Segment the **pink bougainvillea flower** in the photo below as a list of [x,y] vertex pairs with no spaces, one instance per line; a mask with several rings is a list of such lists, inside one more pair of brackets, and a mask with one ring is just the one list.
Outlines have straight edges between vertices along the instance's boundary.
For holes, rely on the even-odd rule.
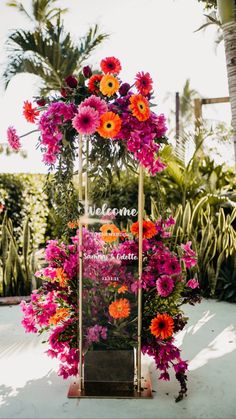
[[145,96],[146,96],[152,91],[153,87],[153,81],[149,73],[144,73],[143,71],[137,73],[135,79],[135,85],[139,93]]
[[194,250],[192,249],[191,248],[192,243],[193,242],[189,241],[185,244],[181,244],[181,248],[190,256],[196,256],[196,254]]
[[86,99],[80,104],[79,109],[79,110],[86,106],[92,107],[94,110],[98,112],[98,113],[100,117],[103,113],[107,112],[108,108],[106,103],[105,100],[102,99],[97,96],[93,95],[90,96],[90,97]]
[[199,284],[198,280],[197,280],[193,278],[194,279],[190,279],[186,284],[186,286],[191,287],[189,288],[194,289],[199,288]]
[[196,265],[197,261],[196,255],[195,251],[191,249],[192,242],[190,241],[185,244],[181,244],[181,248],[183,249],[185,253],[182,259],[184,262],[186,266],[186,268],[190,268]]
[[174,288],[174,283],[173,279],[170,276],[166,275],[162,275],[156,282],[156,286],[158,293],[161,297],[165,297],[169,296],[172,292]]
[[17,135],[16,130],[13,126],[9,126],[7,130],[7,139],[9,144],[12,149],[17,151],[21,148],[20,137]]
[[98,113],[93,107],[89,106],[84,106],[79,109],[79,113],[73,118],[72,123],[73,126],[80,134],[89,135],[93,134],[96,131],[100,124],[99,115]]

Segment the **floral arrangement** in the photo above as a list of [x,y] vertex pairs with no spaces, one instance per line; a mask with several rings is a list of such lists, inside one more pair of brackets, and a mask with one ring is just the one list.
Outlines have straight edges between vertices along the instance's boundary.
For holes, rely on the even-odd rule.
[[[65,78],[65,86],[61,89],[61,93],[52,98],[37,98],[35,107],[28,101],[24,101],[23,114],[28,122],[37,124],[40,135],[39,144],[43,153],[43,160],[47,165],[52,166],[64,156],[69,153],[74,153],[77,146],[77,134],[90,136],[94,148],[108,139],[123,145],[128,153],[132,154],[137,161],[147,168],[150,174],[154,175],[165,167],[158,156],[160,144],[166,141],[165,134],[167,129],[164,114],[158,115],[151,111],[151,105],[153,82],[149,74],[142,72],[137,73],[133,85],[123,82],[120,78],[121,65],[118,59],[114,57],[109,57],[102,60],[100,64],[101,71],[93,73],[88,65],[84,68],[78,79],[72,75]],[[20,138],[17,134],[15,128],[11,126],[7,132],[8,141],[12,148],[17,150],[21,147]]]
[[[85,353],[89,348],[126,349],[137,345],[137,291],[139,286],[137,265],[138,253],[138,221],[130,226],[130,232],[121,231],[115,224],[106,224],[102,226],[99,233],[83,229],[83,251],[84,255],[83,278],[84,285],[83,294],[83,323],[84,347]],[[199,300],[199,284],[195,278],[189,279],[196,263],[196,257],[190,242],[180,247],[177,253],[171,250],[171,227],[174,221],[171,217],[165,221],[160,218],[156,223],[149,220],[143,221],[143,273],[142,277],[143,299],[143,319],[142,352],[153,357],[162,380],[170,380],[168,369],[172,366],[181,386],[177,401],[187,392],[186,379],[187,362],[181,359],[180,350],[174,345],[174,333],[182,330],[187,321],[180,308],[183,303],[193,304]],[[59,373],[64,378],[78,374],[78,361],[79,357],[77,335],[78,312],[77,295],[78,243],[78,236],[74,235],[69,244],[52,240],[47,245],[45,256],[48,263],[47,267],[36,273],[43,281],[42,287],[33,292],[30,303],[21,302],[24,318],[22,323],[27,332],[40,333],[49,332],[48,343],[50,348],[45,353],[60,360]]]
[[[166,121],[164,115],[152,112],[153,82],[149,73],[138,72],[132,85],[120,79],[121,63],[116,57],[107,57],[100,62],[100,71],[93,72],[89,66],[84,67],[79,76],[68,75],[60,92],[49,98],[36,98],[36,105],[28,101],[24,102],[23,114],[28,122],[37,124],[36,131],[40,132],[39,143],[45,164],[54,171],[55,193],[58,209],[64,208],[65,214],[63,228],[74,232],[63,239],[49,241],[45,254],[48,266],[35,274],[42,279],[42,286],[31,294],[31,303],[21,303],[24,316],[22,323],[28,333],[47,333],[49,348],[46,354],[60,361],[59,374],[65,378],[78,374],[79,357],[78,346],[78,308],[77,299],[79,247],[76,221],[83,211],[82,204],[78,207],[78,197],[74,201],[75,205],[71,206],[74,191],[73,186],[74,164],[78,148],[78,137],[82,135],[88,145],[86,150],[87,170],[90,176],[103,176],[131,165],[134,170],[140,163],[152,177],[166,167],[160,158],[160,146],[166,142]],[[138,276],[138,245],[139,223],[134,221],[127,230],[121,230],[112,217],[102,220],[100,231],[96,232],[83,228],[83,320],[84,351],[93,348],[121,349],[134,348],[137,343],[137,295],[140,282]],[[169,370],[172,366],[181,387],[177,401],[187,392],[186,379],[187,362],[181,359],[180,350],[174,345],[174,334],[183,328],[188,320],[179,307],[186,302],[193,304],[199,300],[199,285],[194,276],[195,255],[190,242],[177,248],[172,242],[171,231],[174,219],[143,220],[143,273],[141,278],[143,315],[142,352],[153,357],[160,374],[160,379],[169,380]],[[20,138],[12,125],[7,132],[8,142],[15,151],[21,148]]]

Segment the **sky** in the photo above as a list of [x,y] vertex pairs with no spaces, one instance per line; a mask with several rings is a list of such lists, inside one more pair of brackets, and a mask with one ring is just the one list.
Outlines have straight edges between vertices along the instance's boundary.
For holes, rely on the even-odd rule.
[[[214,40],[216,32],[214,28],[210,28],[206,31],[195,32],[204,21],[202,5],[195,0],[63,0],[59,0],[57,4],[70,9],[64,19],[66,29],[71,32],[75,41],[85,34],[90,26],[98,23],[101,31],[110,34],[110,38],[100,46],[88,61],[91,66],[98,67],[100,60],[107,56],[115,56],[120,59],[123,69],[121,75],[122,80],[132,82],[136,73],[141,70],[149,72],[153,79],[158,113],[164,113],[169,117],[170,109],[174,107],[174,92],[181,91],[187,78],[191,79],[191,86],[198,91],[204,97],[215,97],[228,96],[228,90],[223,42],[215,52]],[[9,125],[14,125],[20,135],[32,129],[32,125],[25,122],[22,113],[23,100],[31,100],[33,96],[38,94],[38,78],[24,74],[16,76],[5,92],[0,79],[0,109],[1,113],[0,134],[0,142],[6,141],[6,130]],[[47,168],[43,165],[40,151],[36,149],[37,135],[32,135],[22,139],[23,148],[27,151],[28,158],[24,159],[18,155],[5,156],[0,154],[0,172],[46,172]],[[6,59],[5,42],[10,31],[16,28],[30,28],[29,22],[18,12],[6,6],[6,1],[2,0],[0,6],[0,73],[2,73]],[[229,104],[212,106],[204,108],[203,113],[204,118],[230,122]],[[222,158],[232,165],[233,147],[228,145],[226,150],[222,147]],[[165,100],[168,91],[173,93],[173,100]],[[30,5],[30,0],[21,0],[26,8]]]

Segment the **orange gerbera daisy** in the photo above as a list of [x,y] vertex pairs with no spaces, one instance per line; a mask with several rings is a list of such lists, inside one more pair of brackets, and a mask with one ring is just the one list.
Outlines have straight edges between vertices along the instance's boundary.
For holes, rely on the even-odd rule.
[[99,88],[100,82],[103,76],[102,74],[95,74],[91,76],[88,82],[88,89],[92,92],[97,93],[99,92]]
[[63,269],[64,268],[57,268],[56,271],[56,277],[59,281],[59,285],[64,288],[67,284],[68,280],[68,278],[66,274]]
[[116,137],[120,130],[121,126],[121,119],[118,115],[113,112],[107,112],[100,116],[100,125],[97,131],[103,138],[112,138]]
[[109,97],[115,94],[118,90],[120,85],[118,79],[112,75],[108,74],[107,74],[103,76],[100,82],[100,90],[103,95]]
[[[149,239],[156,235],[157,234],[157,230],[155,225],[153,222],[149,221],[143,221],[143,238]],[[139,222],[136,222],[132,224],[130,229],[132,234],[137,237],[139,236]]]
[[106,75],[108,73],[113,74],[118,74],[121,70],[121,66],[120,62],[117,58],[113,57],[107,57],[101,61],[100,66],[102,70]]
[[153,319],[152,319],[150,327],[151,333],[158,338],[165,339],[166,339],[172,336],[174,328],[174,322],[172,317],[165,313],[163,314],[159,314]]
[[31,103],[32,102],[26,101],[24,103],[23,110],[23,114],[28,122],[34,123],[36,121],[37,117],[39,114],[39,112],[36,107],[34,108]]
[[149,118],[150,114],[149,104],[146,98],[140,94],[136,95],[132,95],[130,98],[130,109],[133,115],[140,121],[145,121]]
[[100,229],[100,230],[102,233],[102,238],[105,242],[110,243],[116,241],[120,234],[120,231],[118,227],[117,227],[113,224],[104,224]]
[[57,309],[55,314],[49,318],[49,324],[56,325],[60,322],[64,320],[68,317],[69,313],[69,309],[67,308],[61,308]]
[[130,312],[130,304],[128,300],[126,299],[118,299],[110,304],[109,307],[109,313],[113,318],[117,319],[121,318],[125,318],[129,316]]
[[126,292],[127,290],[128,292],[128,287],[125,285],[121,286],[118,290],[118,294],[122,294]]

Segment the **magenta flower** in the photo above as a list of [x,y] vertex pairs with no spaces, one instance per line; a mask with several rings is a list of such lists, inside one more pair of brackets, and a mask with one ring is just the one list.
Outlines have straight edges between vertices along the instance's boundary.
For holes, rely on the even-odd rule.
[[80,108],[79,113],[73,118],[72,123],[73,127],[81,134],[88,135],[90,135],[94,133],[98,127],[100,123],[99,119],[99,115],[97,111],[93,108],[90,106],[84,106]]
[[192,250],[191,247],[192,242],[190,241],[185,244],[181,244],[181,248],[183,249],[185,253],[183,257],[182,258],[183,261],[185,262],[186,268],[191,268],[191,267],[196,265],[197,261],[196,259],[196,255],[195,251]]
[[21,145],[20,141],[20,137],[17,135],[16,130],[13,126],[9,126],[7,130],[7,136],[8,142],[11,148],[14,150],[18,151],[20,149]]
[[94,95],[91,95],[90,97],[86,99],[81,103],[79,107],[79,111],[86,106],[88,106],[92,108],[96,111],[98,112],[99,116],[106,112],[107,112],[108,108],[106,103],[105,100],[102,99]]
[[197,280],[193,278],[194,279],[190,279],[186,284],[186,286],[191,287],[189,288],[194,289],[199,288],[199,284],[198,280]]
[[181,244],[181,247],[185,252],[188,256],[196,256],[195,250],[194,252],[191,248],[192,243],[193,242],[189,241],[185,244]]
[[170,276],[166,275],[162,275],[156,282],[156,286],[158,293],[161,297],[165,297],[169,296],[172,292],[174,288],[174,283],[173,279]]

